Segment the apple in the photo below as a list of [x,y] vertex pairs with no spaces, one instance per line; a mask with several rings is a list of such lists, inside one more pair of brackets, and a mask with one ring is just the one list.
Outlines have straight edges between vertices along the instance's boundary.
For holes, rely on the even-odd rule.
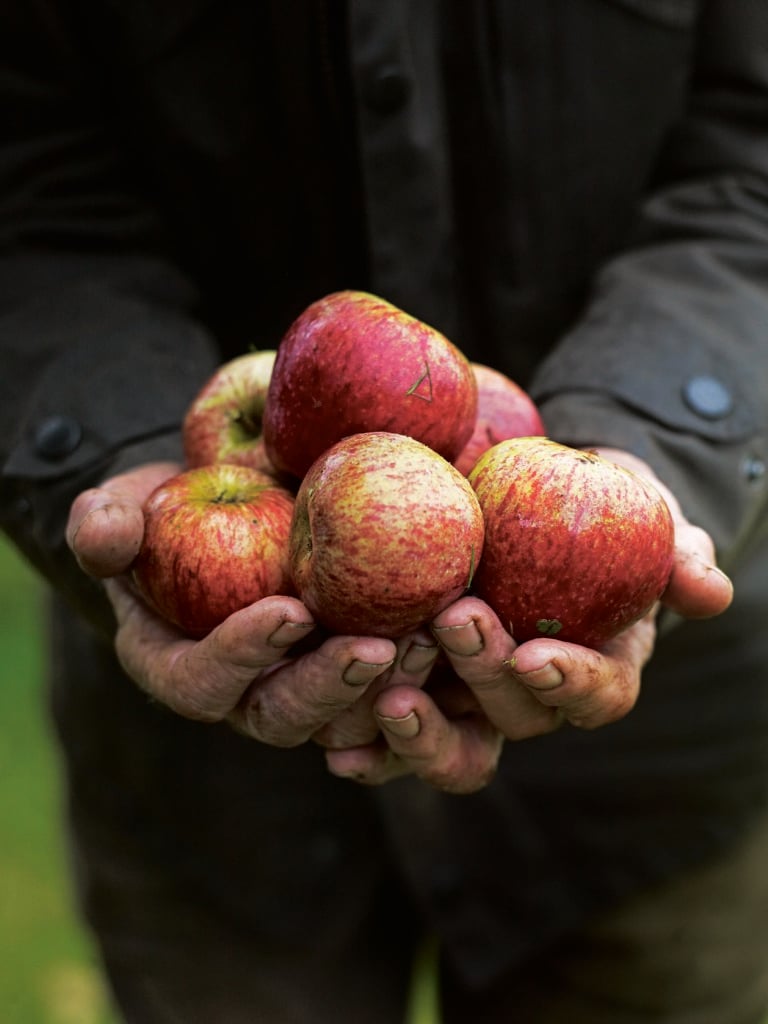
[[544,435],[546,431],[539,411],[534,401],[522,387],[503,373],[486,365],[472,362],[472,368],[477,382],[478,394],[478,410],[473,434],[453,464],[467,476],[480,456],[492,446],[503,440],[515,437]]
[[484,554],[474,580],[473,591],[490,605],[518,642],[549,635],[596,649],[648,612],[664,591],[673,566],[674,524],[666,502],[649,481],[593,452],[575,449],[544,438],[506,439],[483,454],[468,478],[478,497],[487,527]]
[[263,424],[266,448],[270,460],[277,469],[301,478],[315,459],[341,437],[362,432],[394,432],[409,435],[431,447],[449,461],[457,456],[473,432],[477,409],[477,385],[468,358],[440,332],[379,297],[362,291],[337,291],[313,303],[294,321],[280,342],[268,392]]
[[264,597],[276,594],[293,594],[288,561],[288,542],[294,502],[292,495],[267,474],[245,467],[221,463],[186,470],[164,482],[151,493],[144,505],[145,528],[142,544],[131,570],[136,586],[150,607],[191,637],[202,637],[232,613]]
[[206,382],[190,405],[184,418],[182,431],[185,459],[188,467],[193,468],[217,462],[224,462],[247,466],[266,472],[272,472],[272,467],[266,454],[262,431],[262,420],[268,387],[276,355],[275,349],[248,352],[218,367]]
[[426,623],[467,590],[482,554],[484,528],[479,503],[467,479],[439,454],[417,440],[392,432],[366,432],[345,437],[322,454],[309,469],[297,492],[290,542],[291,571],[297,592],[317,621],[335,633],[396,638]]

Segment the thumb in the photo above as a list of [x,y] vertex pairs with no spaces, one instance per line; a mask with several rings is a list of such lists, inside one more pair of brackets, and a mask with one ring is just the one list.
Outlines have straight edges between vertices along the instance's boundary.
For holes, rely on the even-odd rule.
[[100,578],[110,577],[126,571],[139,551],[144,532],[143,503],[155,487],[181,470],[177,463],[151,463],[112,478],[97,487],[82,492],[72,504],[66,529],[66,539],[81,568],[90,575]]
[[645,462],[630,453],[611,448],[600,448],[600,454],[650,480],[665,499],[673,519],[675,530],[675,549],[672,573],[666,590],[661,599],[664,605],[686,618],[708,618],[718,615],[727,609],[733,598],[733,586],[730,578],[717,567],[714,542],[705,530],[691,523],[684,514],[676,497]]
[[713,544],[708,534],[702,529],[688,522],[676,522],[676,543],[675,558],[671,578],[662,599],[664,605],[687,618],[707,618],[715,616],[726,610],[733,598],[733,585],[730,579],[716,564]]

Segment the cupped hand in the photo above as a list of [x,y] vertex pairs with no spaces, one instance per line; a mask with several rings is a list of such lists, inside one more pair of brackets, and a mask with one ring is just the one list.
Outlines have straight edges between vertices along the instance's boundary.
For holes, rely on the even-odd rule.
[[[449,792],[467,792],[483,787],[493,776],[504,740],[518,740],[552,732],[565,722],[589,730],[620,719],[634,707],[639,695],[643,668],[653,654],[656,637],[656,608],[598,650],[550,638],[536,638],[518,646],[490,608],[475,597],[464,597],[437,616],[431,628],[454,675],[453,685],[434,691],[389,686],[377,695],[373,708],[386,742],[327,754],[330,768],[338,774],[375,784],[409,772]],[[732,584],[716,565],[714,546],[707,532],[687,521],[675,497],[646,464],[629,453],[611,449],[599,449],[600,454],[650,479],[667,501],[675,524],[675,554],[672,575],[660,603],[688,618],[710,617],[725,611],[733,598]]]
[[[316,625],[304,605],[294,598],[277,596],[264,599],[232,615],[202,640],[190,640],[149,610],[135,592],[126,573],[140,546],[143,534],[142,504],[155,487],[181,469],[175,463],[155,463],[134,469],[80,495],[71,506],[66,539],[84,571],[103,580],[117,620],[116,653],[129,676],[151,696],[184,717],[208,722],[225,721],[251,737],[276,746],[294,746],[303,742],[359,701],[372,682],[393,668],[399,651],[391,640],[362,637],[330,637],[308,644]],[[370,726],[360,714],[355,735],[370,735]],[[394,677],[421,678],[399,667]],[[304,653],[295,654],[298,643]]]
[[[465,599],[453,605],[434,622],[434,629],[456,672],[472,690],[489,718],[510,739],[519,739],[548,731],[552,723],[541,716],[541,709],[556,710],[559,719],[583,728],[595,728],[619,719],[633,709],[640,691],[642,670],[654,651],[656,636],[656,608],[597,650],[547,637],[534,639],[513,648],[501,666],[494,652],[500,643],[501,624],[482,603]],[[660,603],[688,618],[710,617],[725,611],[733,597],[732,583],[716,565],[714,546],[707,532],[687,521],[676,498],[644,462],[627,452],[604,448],[598,453],[652,481],[667,502],[675,525],[675,549],[672,575]]]
[[553,731],[563,723],[561,709],[546,706],[515,679],[513,668],[517,646],[491,609],[476,597],[466,597],[454,603],[433,621],[432,632],[440,647],[441,657],[430,679],[422,689],[390,682],[376,694],[372,709],[382,732],[379,741],[363,746],[326,752],[326,760],[332,773],[376,786],[402,775],[412,774],[438,789],[457,794],[474,792],[486,786],[494,776],[505,739],[520,739]]

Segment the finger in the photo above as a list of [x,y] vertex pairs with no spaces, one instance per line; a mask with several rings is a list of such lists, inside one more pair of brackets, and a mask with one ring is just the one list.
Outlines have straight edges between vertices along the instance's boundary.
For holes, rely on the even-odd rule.
[[418,687],[425,686],[439,652],[439,647],[430,632],[421,630],[398,640],[396,659],[390,668],[375,679],[361,698],[316,733],[312,738],[320,745],[330,749],[340,749],[372,743],[379,733],[379,725],[373,714],[373,702],[383,688],[402,684]]
[[708,618],[722,613],[730,604],[733,598],[733,585],[728,576],[717,567],[714,543],[706,531],[694,525],[686,518],[676,497],[663,482],[659,480],[647,464],[629,453],[614,449],[600,448],[600,454],[628,468],[651,481],[666,501],[673,519],[675,528],[675,558],[671,578],[662,599],[663,603],[672,610],[688,618]]
[[325,722],[358,699],[369,683],[392,664],[395,646],[390,641],[364,638],[331,638],[313,651],[291,658],[292,648],[301,644],[315,626],[305,607],[296,599],[270,596],[233,614],[201,641],[190,640],[150,611],[135,596],[124,578],[105,581],[119,622],[115,643],[118,657],[130,676],[156,699],[184,717],[207,722],[227,720],[242,733],[272,745],[288,747],[302,743]]
[[252,737],[277,746],[295,746],[315,736],[331,721],[345,714],[355,704],[363,699],[369,686],[390,669],[396,655],[395,646],[391,641],[377,638],[332,636],[315,649],[303,654],[299,658],[281,661],[254,682],[230,717],[235,726]]
[[482,714],[452,721],[445,718],[431,699],[423,690],[405,686],[386,688],[375,701],[375,712],[387,743],[386,748],[379,744],[340,751],[327,751],[326,760],[330,771],[337,775],[370,785],[380,785],[404,774],[414,774],[428,784],[443,791],[458,794],[475,792],[488,784],[494,776],[504,739]]
[[670,580],[662,599],[664,605],[687,618],[708,618],[722,613],[730,604],[733,598],[733,585],[730,579],[716,564],[713,543],[709,535],[702,529],[685,521],[676,527],[676,544],[675,559]]
[[304,605],[292,598],[267,598],[232,615],[202,640],[191,640],[147,608],[123,578],[105,580],[105,587],[116,614],[118,624],[115,645],[121,663],[131,678],[154,698],[185,717],[205,721],[219,721],[234,709],[256,676],[285,657],[291,643],[303,639],[315,626]]
[[380,690],[388,685],[393,666],[389,666],[372,680],[369,685],[362,687],[354,702],[345,707],[340,705],[338,713],[332,718],[324,723],[311,737],[314,742],[328,750],[343,749],[374,743],[380,732],[380,728],[373,713],[373,703]]
[[391,671],[387,682],[389,686],[406,685],[416,687],[422,687],[429,677],[440,653],[440,648],[432,632],[426,629],[421,629],[397,640],[397,657]]
[[550,732],[561,726],[561,718],[533,696],[527,688],[519,683],[511,668],[516,646],[514,639],[502,626],[497,617],[485,603],[475,598],[465,598],[457,602],[435,619],[432,628],[450,662],[453,669],[469,688],[491,723],[509,739],[516,740]]
[[153,489],[181,469],[176,463],[153,463],[136,471],[113,478],[97,488],[89,489],[78,496],[71,507],[66,530],[66,540],[82,569],[90,575],[100,578],[113,576],[126,571],[138,552],[143,537],[144,523],[142,511],[143,502]]
[[655,638],[655,616],[649,614],[608,643],[599,651],[551,639],[536,639],[518,646],[512,664],[513,675],[542,705],[558,709],[560,715],[575,726],[588,729],[595,728],[620,719],[633,708],[639,695],[642,669],[652,654]]

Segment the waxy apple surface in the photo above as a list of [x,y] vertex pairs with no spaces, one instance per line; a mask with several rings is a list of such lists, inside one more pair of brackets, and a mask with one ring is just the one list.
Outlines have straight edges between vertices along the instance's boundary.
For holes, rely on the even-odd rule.
[[267,454],[277,470],[302,477],[314,460],[341,437],[361,432],[383,431],[405,434],[423,442],[450,461],[457,456],[473,432],[477,409],[477,385],[468,358],[438,331],[377,296],[357,291],[336,292],[310,305],[292,324],[280,343],[270,384],[264,418],[264,432]]
[[211,375],[189,407],[184,419],[182,432],[186,465],[190,468],[220,462],[242,465],[266,472],[272,472],[272,467],[265,450],[262,428],[262,421],[268,388],[276,355],[275,350],[262,350],[247,353],[222,365]]
[[297,494],[290,546],[292,573],[299,596],[319,622],[335,633],[396,638],[424,624],[467,590],[482,552],[484,527],[478,500],[467,480],[439,454],[412,438],[385,432],[369,432],[344,438],[318,458],[304,478]]
[[523,388],[503,373],[483,364],[471,363],[478,387],[478,410],[473,434],[453,464],[467,476],[481,455],[500,441],[516,437],[545,435],[546,431],[538,408],[533,400]]
[[651,610],[667,585],[673,563],[674,527],[667,504],[650,482],[592,452],[573,449],[544,438],[521,438],[503,441],[484,454],[468,477],[477,494],[486,522],[486,539],[483,558],[476,574],[473,590],[494,609],[519,643],[544,635],[597,648]]
[[249,468],[222,463],[188,470],[164,482],[149,497],[144,505],[145,531],[142,546],[132,568],[134,581],[148,604],[159,614],[191,636],[203,636],[232,613],[264,597],[276,594],[293,594],[288,561],[288,543],[294,498],[268,475]]

